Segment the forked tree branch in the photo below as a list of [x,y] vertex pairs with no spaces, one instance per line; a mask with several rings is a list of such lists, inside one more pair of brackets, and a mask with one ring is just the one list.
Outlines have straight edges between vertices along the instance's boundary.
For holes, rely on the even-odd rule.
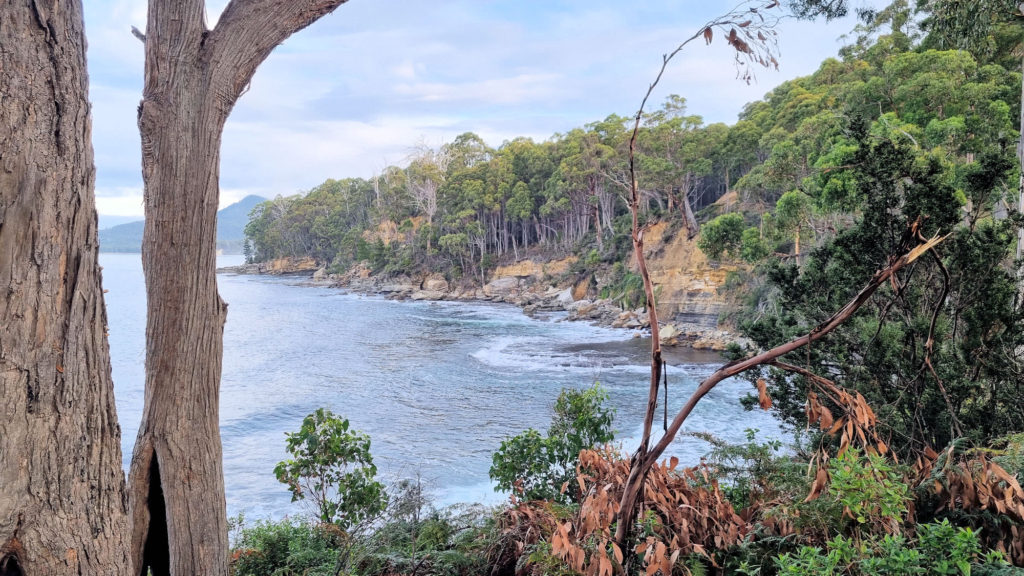
[[326,15],[348,0],[231,0],[223,12],[207,43],[218,80],[228,81],[232,102],[240,95],[248,84],[260,63],[264,61],[273,49],[294,34]]

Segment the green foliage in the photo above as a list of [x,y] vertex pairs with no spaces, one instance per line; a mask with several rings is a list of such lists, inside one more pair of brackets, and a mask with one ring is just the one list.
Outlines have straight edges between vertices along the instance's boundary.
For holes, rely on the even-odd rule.
[[700,236],[697,243],[702,252],[710,259],[717,260],[725,256],[736,257],[740,255],[743,244],[743,236],[745,225],[743,215],[736,213],[728,213],[719,216],[702,226]]
[[625,310],[633,310],[643,305],[646,301],[642,277],[628,270],[621,263],[617,263],[612,267],[611,280],[602,289],[600,293],[601,298],[612,300]]
[[812,576],[848,574],[859,576],[890,576],[921,574],[970,576],[973,568],[978,573],[990,573],[1007,564],[998,553],[982,554],[977,534],[967,528],[958,528],[944,522],[918,525],[915,539],[909,540],[901,535],[889,535],[859,539],[839,535],[827,542],[824,548],[804,546],[794,553],[786,553],[775,559],[779,576]]
[[382,484],[375,480],[376,470],[370,452],[370,437],[351,428],[347,419],[340,419],[330,412],[321,408],[305,418],[299,432],[286,434],[287,449],[294,458],[278,463],[274,471],[278,480],[288,485],[295,501],[308,498],[315,504],[320,522],[335,524],[344,531],[373,518],[383,510],[387,501]]
[[771,499],[782,493],[795,494],[806,491],[806,465],[796,461],[782,451],[783,445],[779,440],[757,441],[759,430],[746,428],[746,443],[730,444],[706,434],[692,434],[712,445],[706,461],[722,481],[723,490],[728,500],[737,510],[741,510],[762,500]]
[[423,496],[417,482],[404,484],[397,491],[381,523],[365,534],[345,534],[334,525],[286,518],[278,521],[261,521],[252,526],[240,526],[231,551],[231,567],[235,576],[283,576],[355,574],[365,575],[418,573],[437,576],[473,576],[489,572],[489,550],[497,535],[492,513],[479,506],[459,506],[436,511]]
[[[935,253],[926,255],[898,277],[899,294],[886,284],[848,322],[800,355],[806,365],[837,367],[829,377],[847,389],[860,392],[875,409],[883,431],[921,445],[944,446],[954,438],[957,430],[977,441],[1024,428],[1024,406],[1012,399],[1021,364],[1015,351],[1024,341],[1015,277],[1004,265],[1011,253],[1013,228],[1009,221],[993,221],[989,215],[991,199],[1006,190],[1012,164],[1006,151],[982,153],[967,165],[939,150],[924,151],[903,140],[876,139],[865,122],[851,122],[841,165],[831,167],[817,178],[816,190],[827,191],[836,179],[853,194],[842,201],[856,206],[854,223],[820,244],[802,263],[771,262],[765,266],[769,300],[752,304],[768,314],[751,315],[740,326],[759,347],[770,348],[810,331],[847,302],[904,244],[909,224],[920,218],[922,235],[951,234]],[[805,379],[769,370],[766,375],[775,409],[792,424],[804,422]],[[913,444],[903,443],[897,450],[909,450]]]
[[758,228],[751,227],[743,230],[741,237],[740,256],[745,262],[752,263],[759,262],[772,253],[772,245],[767,239],[763,237]]
[[906,516],[910,499],[908,486],[901,481],[902,476],[884,457],[874,454],[863,456],[857,450],[848,449],[842,455],[829,460],[830,481],[827,494],[841,507],[844,517],[854,521],[858,527],[873,528],[879,531],[894,531]]
[[489,572],[488,551],[496,536],[496,528],[491,514],[480,506],[454,507],[438,511],[425,503],[419,513],[414,515],[397,514],[389,509],[386,521],[371,534],[359,540],[351,554],[348,566],[356,574],[409,574],[414,572],[440,576],[473,576]]
[[277,522],[261,521],[250,527],[243,526],[232,550],[232,567],[234,576],[334,576],[341,540],[337,528],[304,520],[285,519]]
[[[603,388],[596,384],[585,390],[563,389],[555,403],[552,421],[546,436],[532,429],[505,440],[493,457],[489,475],[496,483],[496,490],[514,491],[526,500],[543,499],[566,503],[579,501],[578,487],[574,481],[576,464],[581,450],[603,445],[615,439],[611,426],[615,411],[606,405],[609,396]],[[568,483],[564,493],[561,487]]]

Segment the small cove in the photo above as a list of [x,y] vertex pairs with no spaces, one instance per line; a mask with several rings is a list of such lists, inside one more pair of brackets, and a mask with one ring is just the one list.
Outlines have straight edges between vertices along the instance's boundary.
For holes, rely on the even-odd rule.
[[[326,406],[372,437],[372,452],[385,480],[421,476],[437,504],[500,501],[487,476],[491,455],[503,439],[530,427],[546,430],[553,401],[562,387],[585,387],[598,380],[607,389],[617,413],[616,430],[625,450],[635,449],[647,393],[649,341],[633,338],[631,332],[562,321],[559,314],[530,318],[515,306],[469,302],[400,302],[319,286],[303,285],[300,279],[219,274],[219,292],[228,304],[220,413],[228,510],[231,515],[244,511],[249,518],[276,518],[304,511],[273,476],[273,466],[285,456],[284,433],[296,430],[305,414]],[[140,257],[136,254],[102,254],[113,370],[125,465],[129,462],[142,408],[144,376],[145,294]],[[745,382],[728,381],[704,398],[685,429],[706,432],[729,441],[743,441],[746,429],[755,428],[775,437],[783,432],[767,412],[744,412],[737,399],[751,390]],[[669,357],[670,413],[677,409],[700,380],[718,366],[717,354],[674,349]],[[697,462],[708,446],[688,436],[677,440],[669,451],[688,463]],[[238,264],[240,257],[226,257],[220,265]]]

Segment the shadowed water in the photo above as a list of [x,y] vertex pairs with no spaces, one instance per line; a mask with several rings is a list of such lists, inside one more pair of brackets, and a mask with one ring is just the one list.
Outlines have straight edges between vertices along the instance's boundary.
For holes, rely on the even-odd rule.
[[[250,517],[278,517],[303,511],[273,476],[273,466],[285,457],[284,432],[297,430],[304,416],[323,406],[349,419],[356,428],[371,435],[374,458],[385,478],[422,476],[439,504],[500,500],[487,477],[491,456],[504,438],[530,427],[546,430],[552,405],[562,387],[585,387],[598,380],[607,388],[617,411],[616,428],[626,451],[636,449],[648,385],[649,340],[632,338],[631,332],[562,321],[559,314],[533,320],[513,306],[475,303],[396,302],[377,297],[343,293],[339,289],[301,285],[295,278],[218,275],[221,296],[229,303],[221,396],[221,425],[229,515],[244,511]],[[145,293],[139,255],[102,254],[114,378],[126,467],[141,417],[144,375]],[[725,382],[704,398],[687,423],[686,430],[706,431],[727,440],[741,441],[747,428],[757,428],[774,436],[781,433],[775,421],[764,412],[743,412],[737,399],[749,391],[748,383]],[[669,368],[670,418],[701,379],[721,363],[716,354],[693,352],[674,354]],[[669,450],[686,462],[696,462],[708,445],[684,436]],[[220,265],[240,263],[228,256]]]

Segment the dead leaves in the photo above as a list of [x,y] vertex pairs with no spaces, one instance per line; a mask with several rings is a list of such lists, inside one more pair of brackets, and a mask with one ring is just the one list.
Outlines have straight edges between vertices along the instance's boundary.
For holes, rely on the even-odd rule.
[[[679,459],[674,457],[651,468],[644,486],[645,509],[634,519],[645,536],[633,548],[646,575],[670,575],[681,557],[697,553],[714,561],[707,549],[722,549],[737,543],[750,531],[750,525],[737,515],[721,491],[716,479],[704,468],[685,468],[678,471]],[[581,451],[578,478],[585,496],[579,510],[568,520],[557,520],[544,503],[527,503],[506,514],[507,524],[519,537],[546,534],[553,554],[573,570],[587,576],[610,576],[621,571],[626,554],[612,538],[612,528],[630,469],[630,463],[612,450]],[[535,525],[524,529],[524,523]]]
[[918,485],[933,492],[940,501],[939,510],[960,510],[968,512],[985,511],[1007,517],[1014,522],[999,522],[993,525],[987,525],[981,534],[993,548],[1003,551],[1011,561],[1018,565],[1024,564],[1024,490],[1016,478],[995,462],[982,450],[960,450],[958,445],[954,444],[940,453],[928,448],[917,460],[914,466],[918,481]]
[[759,405],[764,410],[770,409],[772,405],[772,400],[768,394],[766,380],[763,378],[759,378],[756,382],[756,384],[759,396]]

